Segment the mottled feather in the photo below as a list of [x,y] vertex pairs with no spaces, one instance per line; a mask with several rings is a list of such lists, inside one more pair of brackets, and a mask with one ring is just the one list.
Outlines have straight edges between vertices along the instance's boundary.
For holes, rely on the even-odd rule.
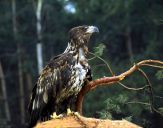
[[88,48],[87,47],[89,39],[92,33],[99,31],[96,27],[92,26],[80,26],[74,28],[70,30],[69,34],[70,38],[68,45],[64,53],[57,56],[52,59],[46,66],[42,71],[39,77],[37,82],[32,91],[32,94],[29,106],[30,119],[30,123],[29,127],[33,127],[37,122],[38,120],[42,121],[50,119],[50,115],[54,112],[58,114],[64,113],[68,107],[69,107],[75,111],[76,110],[75,106],[77,94],[79,93],[83,85],[83,83],[85,83],[89,80],[91,80],[91,71],[86,57],[88,52]]

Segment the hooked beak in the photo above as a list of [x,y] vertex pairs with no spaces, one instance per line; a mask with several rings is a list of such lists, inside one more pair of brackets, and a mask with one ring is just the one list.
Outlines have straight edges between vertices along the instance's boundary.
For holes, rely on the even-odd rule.
[[87,29],[86,33],[92,34],[93,33],[98,33],[99,31],[99,29],[95,26],[89,26]]

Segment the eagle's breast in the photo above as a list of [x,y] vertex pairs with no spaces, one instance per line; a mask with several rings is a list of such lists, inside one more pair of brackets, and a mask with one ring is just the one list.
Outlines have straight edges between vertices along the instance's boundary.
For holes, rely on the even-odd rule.
[[64,101],[66,97],[72,96],[73,95],[77,95],[80,91],[82,87],[83,82],[84,83],[89,66],[87,60],[83,54],[84,54],[83,50],[81,48],[78,53],[76,55],[69,57],[69,61],[73,61],[73,63],[69,63],[69,62],[65,64],[64,69],[61,73],[62,74],[61,77],[62,77],[61,79],[63,86],[60,92],[56,92],[58,93],[56,99],[56,103],[58,103]]
[[[70,92],[75,92],[77,95],[80,90],[81,90],[82,86],[83,83],[86,77],[87,71],[88,70],[87,67],[83,66],[80,62],[78,63],[76,63],[73,70],[74,70],[75,74],[75,78],[76,76],[75,80],[74,84],[73,82],[71,89],[70,87]],[[71,78],[74,79],[74,77]]]
[[76,78],[75,79],[75,83],[73,84],[71,89],[75,91],[77,93],[79,93],[80,89],[81,91],[82,85],[83,84],[86,77],[87,72],[88,70],[88,66],[89,66],[86,58],[85,57],[85,56],[83,48],[80,48],[78,53],[78,57],[77,61],[78,60],[76,64],[75,62],[74,69]]

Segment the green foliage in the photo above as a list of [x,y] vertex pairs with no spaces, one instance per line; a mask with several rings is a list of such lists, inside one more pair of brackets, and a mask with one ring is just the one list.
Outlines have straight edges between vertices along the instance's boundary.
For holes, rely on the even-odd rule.
[[132,116],[127,116],[129,117],[125,117],[124,119],[131,122],[132,120]]
[[122,119],[123,118],[127,120],[131,120],[130,121],[132,120],[132,116],[126,116],[124,110],[125,107],[126,109],[126,103],[128,99],[127,96],[120,94],[120,95],[112,97],[113,98],[108,98],[105,102],[105,108],[101,111],[99,113],[101,118],[106,119],[106,118],[111,119],[115,119],[116,116],[114,115],[118,115],[120,117],[117,117]]
[[163,79],[163,70],[159,70],[156,74],[157,79],[159,80]]
[[102,43],[99,43],[97,47],[94,47],[94,54],[98,56],[102,56],[105,48],[107,47]]
[[99,112],[101,120],[102,119],[113,119],[112,116],[113,115],[109,112],[105,110],[103,110]]
[[158,109],[162,114],[163,112],[163,107],[161,107]]

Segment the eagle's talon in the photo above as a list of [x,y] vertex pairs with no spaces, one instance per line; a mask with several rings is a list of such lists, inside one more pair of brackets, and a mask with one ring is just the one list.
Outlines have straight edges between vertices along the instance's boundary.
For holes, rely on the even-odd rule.
[[74,112],[74,115],[78,117],[81,115],[77,112]]
[[67,108],[67,115],[70,116],[68,115],[73,115],[74,114],[73,110],[72,112],[70,108]]
[[55,111],[50,117],[53,119],[58,119],[63,118],[63,115],[61,114],[57,115]]
[[78,112],[74,112],[70,110],[72,109],[68,108],[67,111],[67,116],[69,116],[73,115],[79,117],[80,115]]

